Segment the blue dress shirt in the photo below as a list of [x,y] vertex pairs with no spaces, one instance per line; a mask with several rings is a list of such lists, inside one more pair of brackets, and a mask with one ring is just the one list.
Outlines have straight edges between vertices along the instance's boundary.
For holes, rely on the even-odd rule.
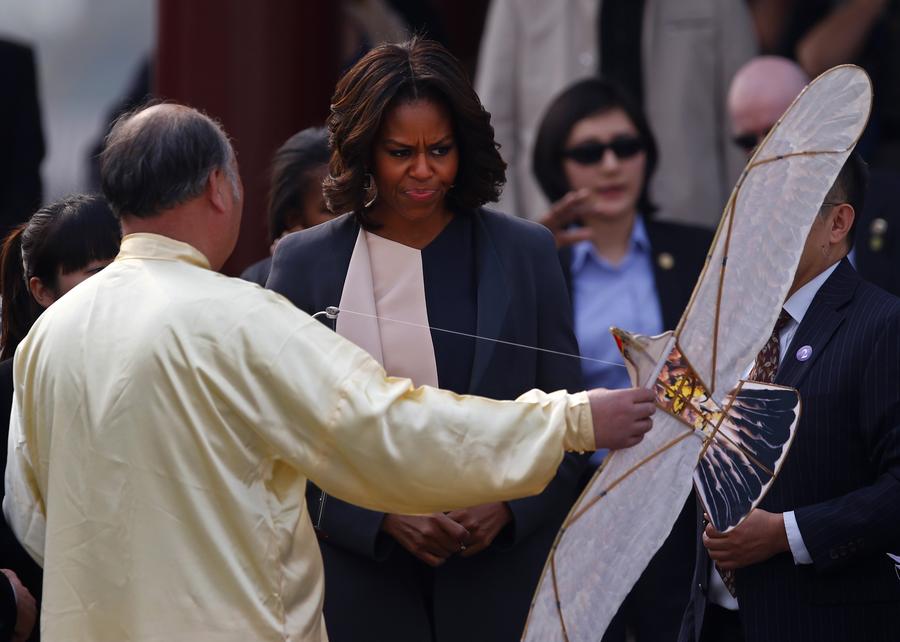
[[[619,264],[614,265],[602,258],[590,241],[583,241],[573,246],[571,264],[572,285],[575,331],[582,357],[606,362],[582,360],[583,381],[588,389],[600,387],[611,389],[625,388],[631,385],[622,357],[609,331],[611,325],[631,332],[646,335],[656,335],[663,331],[662,313],[653,273],[652,252],[643,219],[639,216],[635,220],[626,254]],[[599,450],[591,461],[598,463],[603,456]]]

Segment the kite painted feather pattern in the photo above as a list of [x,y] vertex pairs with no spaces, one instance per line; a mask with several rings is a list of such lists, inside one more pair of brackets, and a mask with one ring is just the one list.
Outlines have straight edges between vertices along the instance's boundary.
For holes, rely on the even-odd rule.
[[723,532],[735,527],[761,500],[787,454],[801,408],[796,390],[742,379],[742,375],[768,340],[791,284],[809,230],[825,196],[865,127],[871,107],[872,89],[868,76],[860,68],[847,65],[828,70],[807,86],[760,145],[740,177],[727,204],[704,269],[677,330],[652,338],[612,329],[634,384],[654,390],[658,398],[654,426],[638,446],[612,453],[575,504],[558,535],[537,589],[523,639],[529,642],[579,642],[601,638],[614,614],[658,548],[665,541],[694,484],[714,526]]

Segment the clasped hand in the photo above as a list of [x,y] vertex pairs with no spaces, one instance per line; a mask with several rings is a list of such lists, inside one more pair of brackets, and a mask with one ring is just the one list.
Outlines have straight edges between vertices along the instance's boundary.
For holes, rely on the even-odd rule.
[[790,550],[784,525],[783,516],[779,513],[772,513],[756,508],[737,527],[726,533],[719,532],[710,523],[704,528],[703,543],[712,559],[720,569],[728,571],[735,570],[764,561],[779,553]]
[[464,557],[470,557],[489,547],[505,525],[511,521],[512,514],[506,503],[498,502],[445,513],[437,513],[425,516],[386,515],[382,524],[382,529],[413,555],[430,566],[436,567],[442,564],[452,555],[457,553]]

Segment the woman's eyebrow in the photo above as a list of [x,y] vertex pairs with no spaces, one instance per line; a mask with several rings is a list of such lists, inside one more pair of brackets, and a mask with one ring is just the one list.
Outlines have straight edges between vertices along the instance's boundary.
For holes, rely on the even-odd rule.
[[[404,143],[391,138],[385,138],[382,142],[382,144],[398,146],[403,147],[412,147],[416,144]],[[454,134],[447,134],[437,141],[428,145],[430,146],[434,146],[447,143],[448,142],[453,142]]]

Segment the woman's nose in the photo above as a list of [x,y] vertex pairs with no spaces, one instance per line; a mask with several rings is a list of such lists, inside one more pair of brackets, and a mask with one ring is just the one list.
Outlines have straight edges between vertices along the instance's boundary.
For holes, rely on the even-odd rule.
[[417,153],[413,158],[410,170],[410,175],[414,178],[422,180],[430,178],[433,173],[427,154],[428,153]]
[[619,166],[619,158],[611,148],[606,148],[600,162],[601,168],[607,171],[616,170]]

